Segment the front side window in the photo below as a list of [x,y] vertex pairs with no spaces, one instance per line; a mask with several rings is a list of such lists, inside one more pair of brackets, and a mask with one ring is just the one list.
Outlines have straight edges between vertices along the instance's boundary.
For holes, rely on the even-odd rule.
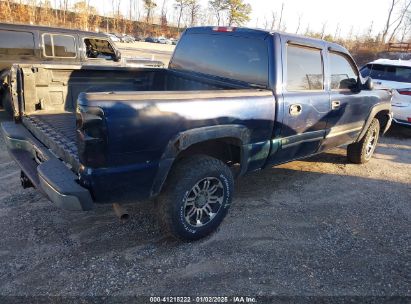
[[324,90],[324,81],[323,66],[321,50],[312,48],[293,45],[287,45],[287,85],[286,87],[288,91],[299,91]]
[[336,53],[330,53],[330,61],[331,83],[331,90],[349,89],[352,82],[346,80],[352,79],[357,80],[358,76],[356,70],[353,65],[344,55]]
[[85,46],[86,50],[86,54],[87,58],[114,60],[116,56],[115,53],[114,49],[108,40],[104,39],[96,38],[85,38],[84,41]]
[[75,38],[69,35],[49,34],[43,34],[43,40],[44,56],[48,57],[65,58],[76,58],[76,45]]
[[28,32],[2,30],[1,30],[0,31],[0,56],[4,55],[9,56],[34,56],[35,54],[34,37],[32,33]]

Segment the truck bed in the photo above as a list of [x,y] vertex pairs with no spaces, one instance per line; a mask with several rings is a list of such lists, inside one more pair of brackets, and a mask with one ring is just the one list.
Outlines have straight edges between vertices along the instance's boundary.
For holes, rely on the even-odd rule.
[[78,68],[67,66],[33,65],[21,66],[24,79],[24,104],[23,123],[29,131],[57,156],[76,171],[79,167],[79,160],[76,139],[76,120],[75,113],[79,94],[83,92],[91,93],[104,92],[111,96],[117,95],[116,92],[127,92],[131,95],[127,99],[141,100],[153,98],[166,99],[191,99],[205,94],[212,98],[216,94],[231,95],[226,91],[241,94],[240,90],[247,88],[244,84],[233,83],[209,78],[190,75],[166,69],[124,69],[101,67]]

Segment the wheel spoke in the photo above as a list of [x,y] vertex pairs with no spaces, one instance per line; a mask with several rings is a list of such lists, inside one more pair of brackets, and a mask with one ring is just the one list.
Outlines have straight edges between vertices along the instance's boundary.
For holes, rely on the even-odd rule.
[[189,219],[194,215],[196,214],[197,208],[196,208],[193,206],[187,214],[186,218],[187,217]]
[[196,212],[197,210],[196,215],[196,219],[197,225],[201,225],[202,223],[201,221],[203,212],[202,209],[197,209]]
[[193,193],[194,191],[195,196],[198,196],[201,190],[198,184],[196,184],[192,189]]
[[221,201],[221,197],[215,196],[210,196],[209,198],[209,202],[210,204],[214,204],[219,202]]
[[186,206],[190,206],[194,205],[194,200],[195,202],[196,197],[191,197],[190,199],[190,197],[186,199]]
[[206,214],[207,216],[211,217],[210,214],[212,214],[212,209],[210,205],[208,204],[206,204],[203,208],[203,210]]
[[217,185],[213,185],[212,187],[208,189],[209,196],[210,195],[211,195],[215,193],[218,189],[218,186]]
[[203,190],[206,191],[208,190],[210,185],[210,181],[209,180],[205,180],[204,184],[203,185]]

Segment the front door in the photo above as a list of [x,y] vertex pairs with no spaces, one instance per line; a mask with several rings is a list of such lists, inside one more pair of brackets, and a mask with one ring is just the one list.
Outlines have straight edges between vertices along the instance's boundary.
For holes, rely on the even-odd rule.
[[352,87],[352,84],[357,82],[358,76],[358,71],[352,59],[347,55],[342,53],[330,51],[328,54],[329,61],[330,81],[330,97],[331,111],[327,122],[326,133],[326,137],[321,146],[321,150],[324,150],[349,143],[355,140],[361,131],[365,121],[369,113],[370,109],[375,102],[374,98],[369,91],[361,92],[358,88]]
[[278,164],[313,154],[317,152],[324,137],[327,120],[327,116],[330,111],[329,93],[325,89],[323,55],[325,51],[322,42],[318,42],[318,45],[312,45],[308,46],[299,44],[287,43],[283,48],[283,54],[285,54],[286,62],[283,66],[283,74],[285,81],[283,92],[284,117],[281,128],[281,135],[277,143],[272,143],[279,148],[273,149],[270,159],[270,164]]

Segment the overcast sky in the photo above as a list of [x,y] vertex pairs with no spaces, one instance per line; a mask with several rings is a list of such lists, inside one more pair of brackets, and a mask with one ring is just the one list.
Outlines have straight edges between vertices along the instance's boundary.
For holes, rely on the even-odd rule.
[[[312,31],[321,31],[323,25],[326,21],[326,33],[334,35],[338,25],[341,29],[341,36],[346,37],[352,28],[354,35],[360,35],[365,34],[373,21],[373,34],[377,34],[383,29],[391,0],[286,0],[284,10],[283,19],[286,26],[286,31],[292,33],[296,31],[299,15],[303,16],[300,29],[300,33],[304,33],[308,25]],[[252,20],[246,25],[250,27],[263,27],[267,19],[270,23],[271,16],[271,12],[274,11],[279,15],[283,0],[246,0],[252,7]],[[112,10],[112,0],[91,0],[91,4],[95,6],[102,13],[106,13]],[[168,19],[172,22],[177,17],[173,8],[174,0],[166,0],[168,4]],[[129,7],[129,1],[125,0],[120,0],[122,4],[122,9],[123,13],[128,15]],[[163,0],[156,0],[157,6],[156,14],[159,14]],[[199,0],[204,8],[208,8],[208,0]],[[139,2],[139,6],[142,7],[143,0],[135,0]]]

